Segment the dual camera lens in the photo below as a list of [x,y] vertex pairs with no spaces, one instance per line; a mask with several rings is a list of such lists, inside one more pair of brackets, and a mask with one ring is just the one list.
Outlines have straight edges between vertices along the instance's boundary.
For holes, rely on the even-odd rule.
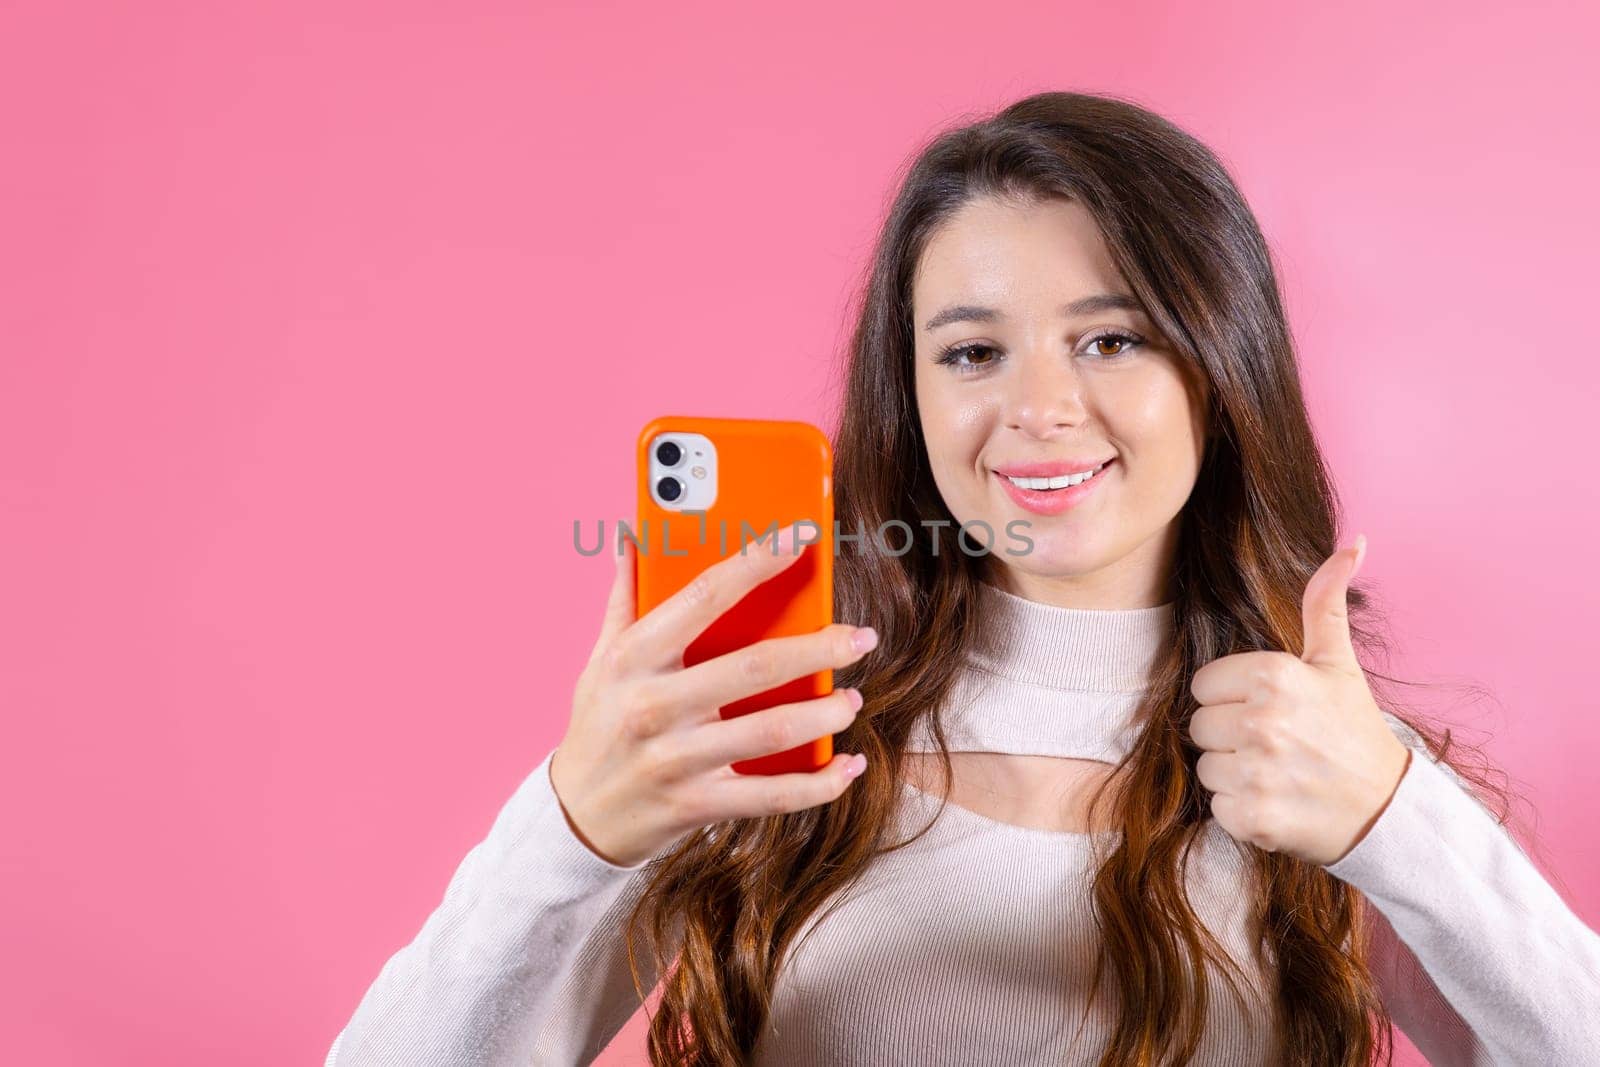
[[[656,459],[663,467],[675,467],[683,458],[683,449],[673,441],[663,441],[656,446]],[[668,476],[660,479],[656,486],[658,495],[664,500],[669,502],[677,500],[684,492],[685,486],[677,477]]]

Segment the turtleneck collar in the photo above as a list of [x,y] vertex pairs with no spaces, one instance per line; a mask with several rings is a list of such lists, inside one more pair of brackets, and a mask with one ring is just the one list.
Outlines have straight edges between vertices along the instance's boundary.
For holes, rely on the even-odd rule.
[[[1062,756],[1117,761],[1130,750],[1139,729],[1133,718],[1157,661],[1171,648],[1175,604],[1135,609],[1074,609],[1034,602],[984,582],[979,584],[977,637],[941,713],[950,750]],[[925,716],[912,734],[907,751],[935,751],[936,747]]]
[[990,673],[1049,688],[1101,692],[1142,691],[1158,658],[1171,646],[1174,603],[1147,608],[1114,610],[1065,608],[1032,601],[982,581],[979,586],[979,636],[969,656],[969,665]]

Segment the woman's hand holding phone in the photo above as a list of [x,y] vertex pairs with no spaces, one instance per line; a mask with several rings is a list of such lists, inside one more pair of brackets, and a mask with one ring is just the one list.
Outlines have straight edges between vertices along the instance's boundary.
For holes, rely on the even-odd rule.
[[577,683],[571,718],[549,768],[555,792],[577,834],[599,857],[620,866],[635,866],[691,830],[723,821],[798,811],[837,799],[864,766],[864,758],[841,754],[815,772],[768,775],[741,775],[730,764],[784,750],[846,728],[860,709],[861,696],[852,688],[723,720],[719,708],[816,671],[847,666],[874,648],[878,639],[872,629],[832,623],[813,633],[765,639],[685,668],[684,651],[697,636],[750,591],[797,561],[792,527],[780,532],[777,550],[760,542],[718,561],[642,617],[635,619],[634,569],[636,548],[624,539],[599,638]]

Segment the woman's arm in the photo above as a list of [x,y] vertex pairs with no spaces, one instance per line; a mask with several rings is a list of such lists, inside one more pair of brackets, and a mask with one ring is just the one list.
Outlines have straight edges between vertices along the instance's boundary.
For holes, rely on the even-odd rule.
[[1401,940],[1382,913],[1374,909],[1371,915],[1369,960],[1377,990],[1393,1022],[1424,1055],[1428,1063],[1442,1067],[1481,1067],[1494,1063],[1488,1050],[1440,991],[1416,956]]
[[1378,980],[1388,988],[1385,1002],[1396,1022],[1432,1062],[1443,1064],[1562,1064],[1587,1062],[1600,1046],[1600,937],[1571,911],[1514,840],[1447,766],[1434,762],[1415,733],[1391,716],[1391,725],[1413,751],[1411,759],[1387,807],[1351,851],[1325,869],[1364,893],[1392,932],[1373,931],[1374,965]]
[[[486,838],[468,852],[417,937],[388,960],[330,1049],[325,1067],[436,1065],[580,1064],[592,1061],[639,1006],[628,965],[623,924],[647,881],[646,862],[630,867],[616,866],[591,851],[573,832],[550,784],[548,754],[502,808]],[[645,946],[637,947],[642,981],[647,991],[658,981]]]

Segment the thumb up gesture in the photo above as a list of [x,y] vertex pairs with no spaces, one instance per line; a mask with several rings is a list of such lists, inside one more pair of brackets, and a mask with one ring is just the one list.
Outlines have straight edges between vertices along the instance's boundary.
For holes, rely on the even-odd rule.
[[1353,546],[1333,553],[1311,577],[1302,599],[1306,651],[1299,657],[1280,651],[1252,651],[1225,656],[1203,666],[1192,678],[1191,693],[1201,706],[1191,717],[1190,737],[1202,751],[1195,770],[1202,785],[1213,793],[1210,809],[1218,824],[1237,840],[1321,865],[1337,863],[1359,842],[1390,800],[1409,762],[1411,751],[1395,736],[1373,697],[1352,644],[1347,611],[1346,592],[1365,555],[1366,539],[1360,535]]

